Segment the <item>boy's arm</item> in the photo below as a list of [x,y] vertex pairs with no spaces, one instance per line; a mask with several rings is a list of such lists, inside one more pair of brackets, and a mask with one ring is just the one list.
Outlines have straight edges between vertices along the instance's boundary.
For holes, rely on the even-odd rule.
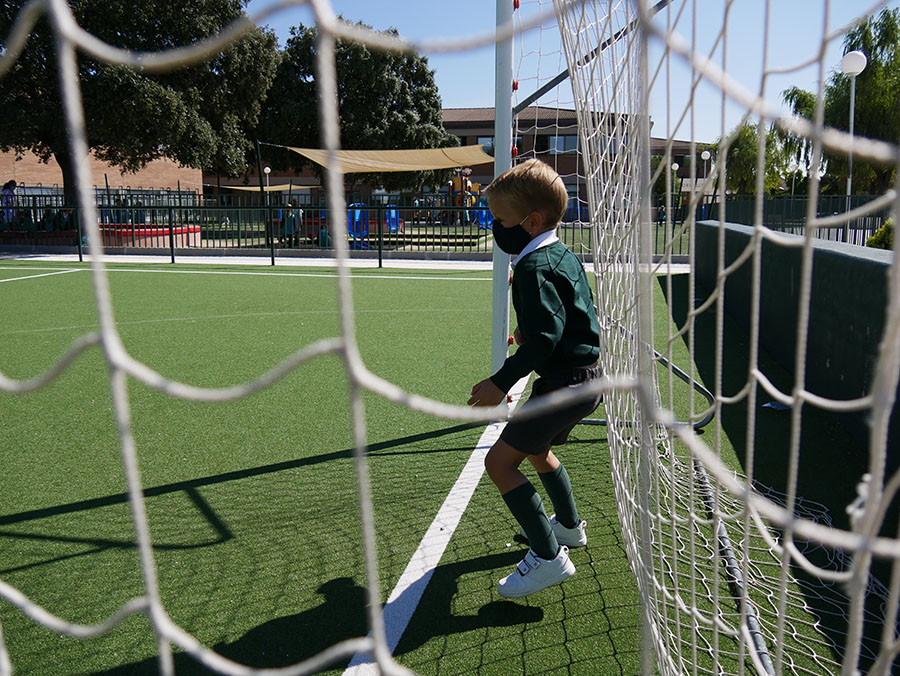
[[521,378],[526,376],[539,367],[552,351],[556,343],[550,341],[545,334],[537,334],[531,335],[525,334],[522,345],[518,348],[516,352],[508,357],[501,368],[489,378],[502,392],[507,392]]
[[490,378],[496,386],[504,392],[508,392],[515,382],[540,367],[553,351],[561,338],[565,324],[565,308],[554,284],[530,268],[523,274],[517,271],[516,290],[519,295],[518,330],[521,341],[516,352],[508,357],[501,368]]

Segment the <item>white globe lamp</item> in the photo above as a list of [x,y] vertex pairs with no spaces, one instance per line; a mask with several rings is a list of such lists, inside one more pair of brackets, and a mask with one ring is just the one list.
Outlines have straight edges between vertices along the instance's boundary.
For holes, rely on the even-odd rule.
[[[851,78],[849,130],[852,143],[854,132],[855,102],[855,84],[856,78],[865,68],[867,64],[867,58],[863,52],[855,50],[844,55],[841,62],[841,71]],[[853,156],[852,147],[848,152],[848,170],[846,190],[846,210],[850,211],[850,200],[852,185],[852,176]],[[844,242],[848,241],[849,229],[849,224],[844,225]]]

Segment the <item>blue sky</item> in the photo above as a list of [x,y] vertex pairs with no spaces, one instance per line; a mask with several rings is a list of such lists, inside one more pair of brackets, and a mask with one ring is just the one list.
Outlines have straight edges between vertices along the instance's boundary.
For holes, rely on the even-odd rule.
[[[331,0],[335,12],[352,21],[361,20],[377,29],[397,28],[402,36],[415,40],[471,36],[495,29],[496,4],[487,0],[454,0],[448,3],[431,0]],[[678,57],[672,57],[668,70],[668,88],[663,77],[653,86],[650,113],[654,122],[653,135],[713,141],[739,123],[742,109],[728,102],[722,122],[722,95],[710,85],[701,85],[697,93],[692,130],[688,123],[675,127],[690,90],[690,71]],[[825,26],[823,0],[772,0],[768,53],[769,68],[797,65],[817,54]],[[492,106],[494,101],[494,50],[491,46],[466,52],[426,54],[445,107],[469,107]],[[727,71],[748,90],[756,92],[760,90],[764,25],[764,0],[734,0],[729,15],[726,47]],[[724,20],[725,0],[672,0],[670,21],[681,11],[676,30],[690,43],[692,24],[696,22],[697,48],[721,65],[722,45],[711,51]],[[780,93],[793,84],[815,92],[818,86],[818,65],[785,75],[768,77],[765,96],[772,105],[780,106]],[[882,6],[899,7],[900,0],[882,3],[871,0],[832,0],[827,25],[829,33],[847,24],[861,13]],[[535,56],[526,56],[520,76],[520,94],[531,92],[536,85],[529,75],[547,79],[565,68],[558,55],[551,55],[538,62]],[[284,43],[293,24],[313,25],[312,13],[306,5],[288,8],[265,19]],[[521,39],[526,51],[539,44],[551,52],[557,38],[554,30],[532,30]],[[838,68],[843,51],[840,37],[827,43],[825,69]],[[251,15],[272,5],[276,0],[251,0],[246,11]],[[546,101],[572,102],[571,88],[551,94]],[[534,5],[522,0],[522,13],[527,17],[536,12]],[[660,26],[667,25],[664,13],[655,19]],[[657,44],[651,48],[651,56],[660,52]],[[691,12],[696,5],[696,18]]]

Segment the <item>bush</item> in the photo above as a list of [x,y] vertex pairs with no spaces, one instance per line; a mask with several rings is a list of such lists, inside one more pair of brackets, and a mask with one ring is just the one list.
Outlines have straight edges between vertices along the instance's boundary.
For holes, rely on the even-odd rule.
[[889,218],[866,242],[866,246],[869,247],[891,250],[893,249],[894,230],[893,227],[893,219]]

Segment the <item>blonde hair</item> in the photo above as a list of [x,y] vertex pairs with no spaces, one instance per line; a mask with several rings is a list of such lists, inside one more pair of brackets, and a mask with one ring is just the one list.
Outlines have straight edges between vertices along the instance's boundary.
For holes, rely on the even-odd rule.
[[561,220],[568,206],[568,194],[561,176],[547,164],[537,159],[530,159],[509,169],[493,180],[484,191],[485,196],[501,196],[518,206],[522,206],[531,211],[539,211],[543,216],[546,229],[555,227]]

